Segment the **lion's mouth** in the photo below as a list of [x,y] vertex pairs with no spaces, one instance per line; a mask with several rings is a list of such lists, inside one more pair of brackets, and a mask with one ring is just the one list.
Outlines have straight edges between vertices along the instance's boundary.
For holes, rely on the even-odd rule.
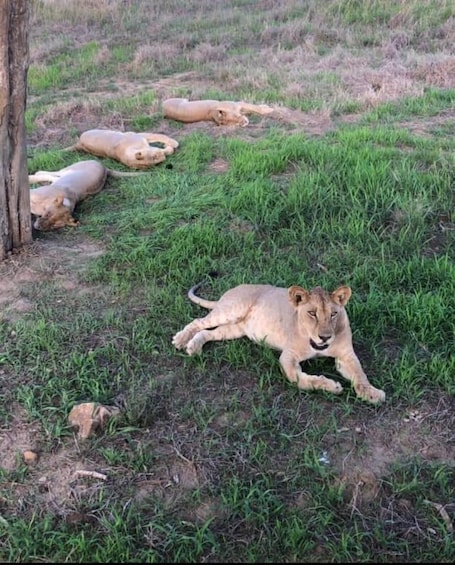
[[310,344],[312,348],[318,351],[321,351],[327,349],[329,346],[330,345],[326,343],[321,345],[316,344],[313,339],[310,338]]

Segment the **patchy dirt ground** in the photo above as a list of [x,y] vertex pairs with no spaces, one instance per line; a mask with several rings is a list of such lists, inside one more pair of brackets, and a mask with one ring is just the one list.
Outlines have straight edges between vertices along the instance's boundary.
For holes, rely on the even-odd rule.
[[[8,486],[18,501],[31,496],[44,508],[72,522],[86,522],[94,519],[88,514],[82,514],[78,509],[81,500],[96,499],[97,490],[108,483],[112,490],[134,485],[135,499],[140,500],[152,494],[171,504],[175,504],[187,491],[196,489],[205,483],[212,472],[211,463],[200,459],[184,456],[179,446],[184,445],[187,452],[193,431],[181,424],[170,423],[162,429],[159,423],[152,429],[143,431],[142,441],[148,445],[153,441],[156,460],[153,471],[146,473],[136,472],[97,460],[94,452],[86,449],[75,433],[73,441],[58,442],[51,452],[42,453],[39,446],[48,441],[38,422],[30,422],[23,408],[16,404],[12,407],[13,417],[9,423],[0,427],[0,459],[4,469],[13,470],[25,462],[31,467],[30,479],[26,484],[11,482]],[[367,416],[360,412],[345,420],[346,424],[333,435],[327,436],[325,448],[320,454],[320,462],[334,470],[345,487],[346,502],[353,511],[360,511],[382,493],[383,485],[382,478],[389,475],[394,465],[408,461],[418,456],[426,463],[442,463],[454,467],[455,455],[455,399],[447,397],[439,398],[426,398],[415,407],[404,406],[386,407]],[[208,518],[222,519],[225,511],[220,501],[215,499],[205,499],[190,518],[202,522]],[[221,436],[228,426],[243,424],[238,413],[234,425],[230,412],[218,416],[210,427]],[[174,425],[179,439],[169,442],[169,430]],[[61,280],[72,286],[72,276],[68,275]],[[252,415],[244,412],[246,422]],[[28,456],[29,451],[36,455],[36,459]],[[302,422],[303,431],[309,422]],[[166,437],[166,441],[160,441],[160,437]]]

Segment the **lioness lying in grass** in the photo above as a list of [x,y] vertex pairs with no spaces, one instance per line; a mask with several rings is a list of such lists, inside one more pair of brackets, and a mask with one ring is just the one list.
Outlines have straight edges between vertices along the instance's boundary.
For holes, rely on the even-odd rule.
[[279,360],[286,377],[300,388],[306,390],[321,389],[338,395],[343,391],[340,383],[320,375],[310,375],[302,371],[300,363],[314,357],[334,357],[337,369],[343,377],[351,381],[355,391],[361,399],[376,404],[385,400],[385,393],[370,384],[354,351],[349,320],[345,307],[351,295],[351,288],[342,285],[331,293],[318,286],[309,291],[299,286],[292,286],[288,289],[258,284],[244,284],[230,289],[217,301],[209,301],[195,295],[200,283],[189,290],[188,296],[194,303],[212,311],[203,318],[195,319],[173,337],[173,343],[177,349],[185,348],[189,356],[201,352],[203,345],[209,341],[235,339],[245,336],[256,342],[261,342],[281,352]]
[[[144,169],[162,162],[165,160],[166,156],[172,154],[179,145],[177,141],[163,134],[147,133],[123,132],[111,130],[97,129],[93,129],[82,133],[77,143],[65,149],[66,151],[73,150],[83,151],[99,157],[108,157],[116,160],[131,168],[138,169]],[[154,142],[163,145],[163,148],[151,146]]]
[[238,126],[245,127],[250,122],[244,114],[249,113],[254,113],[263,115],[269,114],[275,110],[264,104],[259,105],[242,102],[207,100],[190,101],[185,98],[172,98],[164,101],[162,105],[164,117],[187,123],[203,121],[213,121],[216,125],[231,126]]
[[76,226],[80,223],[74,219],[73,214],[76,204],[88,197],[99,192],[103,187],[108,175],[118,178],[136,176],[143,173],[118,172],[107,168],[100,162],[92,160],[78,162],[55,172],[45,171],[39,171],[28,176],[29,184],[48,182],[46,186],[30,189],[30,200],[31,212],[36,218],[33,225],[35,229],[43,231],[55,230],[67,226]]

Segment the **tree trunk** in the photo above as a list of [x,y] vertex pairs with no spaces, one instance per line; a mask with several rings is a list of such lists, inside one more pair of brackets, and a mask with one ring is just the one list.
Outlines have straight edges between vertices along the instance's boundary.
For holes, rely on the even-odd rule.
[[28,179],[25,121],[27,74],[29,61],[28,40],[28,0],[0,0],[0,238],[0,260],[4,259],[10,252],[32,242],[29,184]]

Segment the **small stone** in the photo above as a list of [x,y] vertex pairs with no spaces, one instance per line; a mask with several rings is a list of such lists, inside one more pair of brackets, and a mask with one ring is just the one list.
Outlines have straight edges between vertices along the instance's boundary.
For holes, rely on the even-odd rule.
[[36,452],[29,450],[27,450],[23,452],[23,458],[24,462],[28,465],[32,465],[36,464],[38,460],[38,456]]

